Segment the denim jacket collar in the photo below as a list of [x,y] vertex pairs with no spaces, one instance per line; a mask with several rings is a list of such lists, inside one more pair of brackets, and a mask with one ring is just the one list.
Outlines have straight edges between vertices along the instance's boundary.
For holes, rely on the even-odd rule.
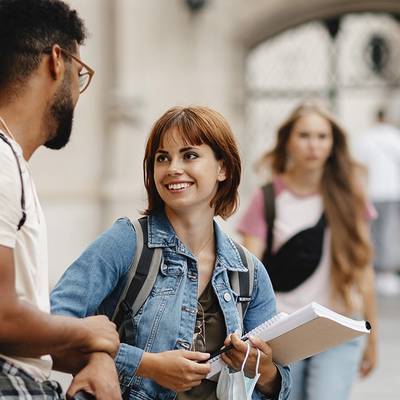
[[[148,244],[150,248],[161,247],[175,247],[176,251],[192,258],[194,257],[179,239],[164,212],[158,212],[148,216]],[[214,229],[216,241],[216,251],[217,255],[216,270],[222,268],[231,271],[248,271],[241,259],[237,249],[231,238],[224,233],[216,222],[214,220]]]

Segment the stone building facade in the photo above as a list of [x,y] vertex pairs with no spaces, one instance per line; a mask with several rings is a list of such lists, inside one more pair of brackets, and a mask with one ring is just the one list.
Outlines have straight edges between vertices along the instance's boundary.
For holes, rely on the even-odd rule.
[[[363,12],[389,12],[400,13],[400,2],[396,0],[256,0],[206,0],[203,7],[193,11],[185,0],[69,0],[86,21],[91,35],[81,51],[82,59],[96,70],[91,87],[82,96],[77,107],[71,144],[64,150],[56,153],[43,149],[32,160],[34,174],[48,222],[51,284],[55,282],[66,267],[99,232],[111,224],[116,217],[126,215],[135,218],[146,204],[142,181],[142,160],[145,140],[154,120],[172,105],[200,104],[211,106],[224,114],[232,126],[239,142],[244,162],[245,177],[250,177],[253,158],[252,141],[248,139],[246,72],[248,56],[259,44],[287,30],[315,20],[332,18],[344,13]],[[244,204],[252,183],[244,182],[242,194]],[[232,231],[233,222],[227,222],[227,229]]]

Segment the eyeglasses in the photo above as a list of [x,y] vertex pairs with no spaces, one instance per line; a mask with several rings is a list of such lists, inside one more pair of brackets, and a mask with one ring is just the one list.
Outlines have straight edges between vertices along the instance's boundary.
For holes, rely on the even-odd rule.
[[[82,70],[79,73],[79,92],[80,94],[84,92],[87,88],[88,87],[95,72],[95,71],[76,56],[71,53],[63,48],[59,47],[64,54],[72,59],[78,63],[82,66]],[[47,48],[43,51],[46,53],[51,53],[52,49],[53,48]]]
[[83,93],[87,88],[88,87],[95,72],[94,70],[84,63],[84,62],[74,55],[66,50],[62,48],[60,48],[63,53],[71,58],[77,62],[82,66],[82,70],[79,73],[79,93]]

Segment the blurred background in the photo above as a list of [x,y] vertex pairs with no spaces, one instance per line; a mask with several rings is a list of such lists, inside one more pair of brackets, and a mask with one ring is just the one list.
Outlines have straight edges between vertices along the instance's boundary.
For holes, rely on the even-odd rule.
[[[356,153],[365,131],[375,123],[375,113],[380,108],[386,109],[387,122],[397,127],[400,123],[400,0],[392,0],[236,0],[68,0],[86,22],[90,36],[81,51],[82,60],[96,70],[90,89],[81,96],[76,112],[71,144],[64,150],[56,153],[45,149],[40,149],[32,159],[32,166],[48,224],[51,286],[55,283],[66,268],[95,237],[118,217],[126,215],[134,219],[145,206],[142,172],[142,161],[145,140],[154,122],[169,106],[195,104],[207,105],[220,111],[230,122],[239,143],[244,165],[243,182],[241,186],[241,210],[245,208],[250,193],[260,183],[253,171],[253,165],[259,155],[269,147],[279,124],[300,100],[317,99],[329,105],[349,132],[351,144]],[[380,359],[378,368],[370,378],[356,384],[352,399],[398,399],[400,390],[399,372],[400,344],[398,340],[400,328],[400,295],[379,296]],[[226,229],[233,235],[237,215],[224,223]]]

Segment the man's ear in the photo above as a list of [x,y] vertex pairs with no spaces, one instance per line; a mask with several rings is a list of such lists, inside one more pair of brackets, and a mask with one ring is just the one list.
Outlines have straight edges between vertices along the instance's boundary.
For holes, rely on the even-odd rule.
[[219,162],[218,171],[218,173],[217,180],[221,182],[226,180],[227,179],[226,168],[224,163],[221,159]]
[[54,80],[61,79],[64,73],[65,66],[64,61],[62,55],[62,51],[59,45],[53,45],[52,50],[51,48],[51,53],[49,54],[48,65],[50,72]]

